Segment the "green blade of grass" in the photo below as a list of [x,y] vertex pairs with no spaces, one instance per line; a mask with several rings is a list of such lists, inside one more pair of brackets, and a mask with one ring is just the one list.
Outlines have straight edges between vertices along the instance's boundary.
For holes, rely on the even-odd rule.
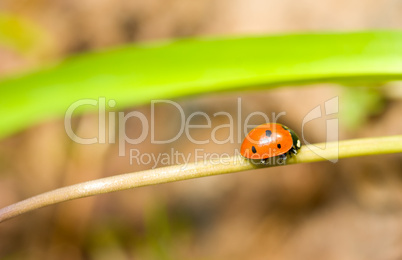
[[323,81],[341,81],[356,80],[375,81],[402,79],[402,32],[381,32],[330,33],[322,34],[306,34],[234,38],[228,39],[190,39],[167,42],[126,46],[108,51],[86,54],[71,58],[57,65],[19,77],[0,80],[0,95],[1,99],[0,112],[0,137],[6,136],[46,118],[61,117],[72,103],[80,99],[104,97],[115,100],[119,108],[146,103],[153,99],[173,98],[188,95],[228,90],[238,88],[274,85],[289,83],[295,84]]

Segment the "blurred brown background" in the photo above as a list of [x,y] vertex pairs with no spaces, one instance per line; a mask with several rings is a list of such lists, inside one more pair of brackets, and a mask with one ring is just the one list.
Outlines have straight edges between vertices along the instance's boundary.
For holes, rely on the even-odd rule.
[[[328,162],[273,168],[141,188],[72,201],[38,210],[0,224],[0,259],[311,259],[402,259],[402,156],[398,154],[340,160],[336,165]],[[198,36],[262,34],[315,31],[333,31],[402,28],[402,0],[316,1],[209,0],[197,1],[173,0],[158,1],[98,0],[33,0],[29,1],[1,0],[0,11],[17,14],[42,27],[49,37],[46,47],[38,50],[39,54],[27,57],[0,47],[0,74],[16,73],[81,52],[97,50],[134,42]],[[0,141],[0,207],[49,190],[83,181],[151,168],[151,165],[130,165],[128,156],[118,157],[118,145],[79,145],[68,139],[62,119],[49,121]],[[238,97],[242,100],[242,121],[253,111],[261,111],[269,115],[285,111],[286,115],[279,120],[300,134],[303,117],[313,108],[336,96],[340,97],[340,109],[346,105],[345,88],[327,84],[298,88],[286,87],[274,90],[223,93],[173,100],[182,106],[187,116],[196,111],[206,112],[213,119],[212,126],[229,123],[224,117],[213,117],[214,113],[224,111],[236,116]],[[394,92],[401,87],[393,83],[386,92],[373,89],[379,96],[379,109],[359,116],[359,125],[350,125],[340,117],[340,139],[402,134],[402,102]],[[127,150],[133,148],[156,155],[173,149],[186,154],[194,154],[194,149],[233,154],[239,143],[220,145],[194,145],[184,136],[173,144],[152,146],[149,138],[140,145],[127,145]],[[181,117],[170,106],[157,106],[156,135],[167,138],[175,135]],[[75,128],[80,135],[91,137],[97,134],[97,115],[88,114],[76,119]],[[325,141],[325,117],[310,123],[305,130],[310,143]],[[126,132],[134,138],[140,134],[137,122],[127,123]],[[210,131],[192,130],[190,134],[200,140],[210,139]],[[136,110],[150,117],[150,105],[129,109],[124,112]],[[222,141],[229,134],[223,129],[216,133]],[[250,121],[255,124],[264,123],[263,119],[256,116]],[[367,95],[366,88],[357,88],[357,94]],[[204,120],[195,118],[192,123],[204,124]]]

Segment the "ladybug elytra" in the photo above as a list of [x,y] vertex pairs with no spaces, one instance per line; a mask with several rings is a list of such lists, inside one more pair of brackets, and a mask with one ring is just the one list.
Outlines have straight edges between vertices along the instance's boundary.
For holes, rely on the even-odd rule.
[[260,160],[264,164],[268,158],[278,157],[281,162],[286,160],[287,155],[297,154],[297,151],[301,146],[300,140],[293,130],[281,124],[275,123],[267,123],[259,126],[250,131],[242,143],[240,151],[241,155],[249,159]]

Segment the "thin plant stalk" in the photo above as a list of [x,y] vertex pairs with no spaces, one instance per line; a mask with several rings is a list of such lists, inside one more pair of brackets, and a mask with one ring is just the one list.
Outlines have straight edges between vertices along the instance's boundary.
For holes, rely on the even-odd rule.
[[[185,165],[178,165],[118,175],[81,183],[53,190],[24,200],[0,209],[0,223],[21,214],[46,206],[62,202],[80,198],[138,187],[178,181],[209,176],[245,171],[263,167],[278,166],[274,164],[262,166],[255,164],[244,158],[239,155],[232,157],[215,161],[200,161]],[[330,160],[334,162],[339,159],[353,157],[394,153],[402,153],[402,135],[351,140],[302,146],[297,156],[288,159],[286,163],[288,165],[292,164],[316,162]]]

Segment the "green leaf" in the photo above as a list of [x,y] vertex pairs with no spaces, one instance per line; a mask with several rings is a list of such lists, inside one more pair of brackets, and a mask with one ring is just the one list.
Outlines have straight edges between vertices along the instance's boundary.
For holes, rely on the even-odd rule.
[[248,87],[328,81],[338,82],[355,80],[374,81],[396,80],[402,78],[402,32],[383,31],[385,32],[327,33],[250,37],[241,37],[229,39],[189,39],[148,44],[132,45],[102,52],[90,53],[68,59],[57,65],[19,77],[5,79],[0,82],[0,95],[1,99],[0,112],[0,137],[6,136],[47,118],[63,116],[66,110],[73,102],[85,98],[97,99],[102,96],[109,100],[114,98],[119,108],[147,103],[152,99],[174,98],[182,96]]

